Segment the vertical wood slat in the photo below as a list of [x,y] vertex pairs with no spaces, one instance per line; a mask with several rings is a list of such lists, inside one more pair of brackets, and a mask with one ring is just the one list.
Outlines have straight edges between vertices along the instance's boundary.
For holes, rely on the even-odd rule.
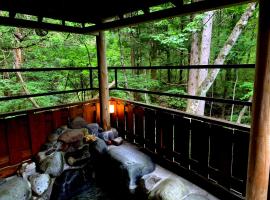
[[60,109],[54,110],[52,116],[53,114],[53,119],[54,129],[61,127],[59,126],[67,125],[68,123],[68,108],[62,108]]
[[7,122],[8,144],[9,148],[10,163],[9,161],[10,166],[11,165],[18,163],[26,159],[29,159],[31,155],[31,145],[30,136],[28,128],[28,120],[26,115],[22,116],[20,116],[13,118],[8,119]]
[[6,125],[6,120],[2,119],[0,119],[0,167],[4,167],[4,166],[8,165],[9,161],[8,142],[7,137],[6,127],[5,123]]
[[188,169],[189,163],[189,148],[190,128],[190,119],[188,119],[178,115],[175,115],[174,124],[175,124],[174,135],[174,144],[175,148],[174,151],[180,155],[175,156],[175,161],[179,163],[180,163],[181,166],[187,169]]
[[144,109],[141,107],[135,106],[133,110],[134,116],[134,120],[135,124],[134,129],[135,139],[135,143],[137,143],[142,146],[145,143],[144,138],[145,140],[144,135]]
[[230,182],[231,176],[232,154],[232,147],[233,149],[232,143],[233,131],[234,130],[215,125],[211,125],[210,144],[210,157],[209,164],[212,169],[215,169],[210,172],[209,173],[210,178],[214,180],[219,184],[228,189],[230,189],[231,181]]
[[41,146],[45,141],[44,137],[45,133],[44,129],[45,124],[44,123],[45,117],[43,113],[31,113],[28,115],[29,121],[30,132],[32,144],[32,150],[33,154],[37,153],[39,150]]
[[125,106],[125,115],[126,121],[125,119],[126,123],[126,132],[127,140],[130,142],[134,143],[134,129],[133,125],[134,127],[133,111],[133,105],[128,104],[128,105]]
[[208,173],[208,159],[209,139],[210,127],[208,123],[206,123],[196,120],[192,119],[191,122],[191,159],[195,162],[191,163],[191,169],[195,171],[205,177],[207,177]]
[[95,105],[91,103],[86,103],[88,104],[84,104],[83,107],[83,117],[86,121],[88,123],[95,123],[96,121],[96,109]]
[[83,105],[75,105],[77,106],[73,106],[69,107],[69,119],[72,120],[77,117],[79,117],[77,116],[83,117]]
[[237,191],[241,193],[245,196],[245,190],[247,174],[248,153],[249,145],[249,135],[251,135],[247,132],[236,130],[234,131],[233,146],[233,154],[232,173],[232,177],[239,181],[232,183],[232,188]]
[[173,159],[173,115],[165,112],[160,112],[162,111],[158,112],[157,113],[157,140],[158,152],[164,155],[167,159],[172,161]]
[[118,124],[117,128],[120,136],[124,138],[126,138],[125,127],[125,107],[123,102],[117,101],[116,104],[116,109]]
[[155,140],[156,136],[155,130],[156,128],[156,111],[154,110],[149,109],[145,108],[144,110],[145,116],[145,145],[147,149],[153,152],[155,152],[156,146]]

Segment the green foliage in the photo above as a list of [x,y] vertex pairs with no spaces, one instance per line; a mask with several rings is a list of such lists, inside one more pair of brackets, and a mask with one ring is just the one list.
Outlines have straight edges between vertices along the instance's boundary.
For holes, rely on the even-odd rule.
[[[204,14],[194,16],[186,16],[137,25],[117,30],[106,32],[107,52],[107,65],[112,66],[158,66],[189,65],[189,59],[192,33],[196,32],[200,34],[203,27],[202,21]],[[37,36],[34,30],[9,27],[0,27],[0,68],[12,68],[14,61],[14,48],[22,48],[21,68],[66,67],[72,66],[81,67],[90,66],[95,67],[97,66],[95,37],[87,35],[78,35],[74,34],[50,32],[44,37]],[[141,70],[137,71],[127,70],[118,72],[118,87],[125,87],[126,85],[130,88],[166,92],[176,94],[187,94],[187,84],[188,74],[187,70],[172,70],[168,76],[168,70]],[[89,71],[75,72],[62,71],[58,72],[34,72],[21,73],[28,90],[31,94],[51,91],[70,90],[89,87]],[[246,8],[246,5],[234,7],[216,11],[214,16],[210,64],[213,63],[239,18]],[[255,63],[258,11],[256,10],[242,34],[226,59],[226,64]],[[120,91],[111,91],[111,96],[142,101],[182,110],[186,110],[186,99],[152,95],[138,94]],[[236,79],[236,70],[225,69],[221,71],[214,84],[206,95],[221,98],[232,99],[234,86]],[[254,70],[238,70],[238,78],[235,99],[244,100],[249,100],[253,93]],[[40,106],[47,106],[89,99],[98,92],[78,93],[49,96],[34,98]],[[14,73],[3,73],[0,77],[0,93],[1,97],[25,94],[22,85]],[[33,106],[29,99],[8,101],[0,104],[0,112],[6,112],[32,108]],[[214,112],[212,116],[230,118],[230,108],[216,103],[213,107]],[[173,6],[170,4],[152,7],[151,12]],[[98,87],[98,74],[94,70],[93,77],[94,87]],[[114,82],[114,70],[109,73],[109,83]],[[24,37],[20,42],[15,36],[16,31]],[[243,107],[236,107],[234,119],[237,120],[237,114]],[[205,110],[207,114],[212,112],[208,103]],[[245,116],[242,122],[249,122],[251,117]],[[191,3],[188,0],[184,3]]]

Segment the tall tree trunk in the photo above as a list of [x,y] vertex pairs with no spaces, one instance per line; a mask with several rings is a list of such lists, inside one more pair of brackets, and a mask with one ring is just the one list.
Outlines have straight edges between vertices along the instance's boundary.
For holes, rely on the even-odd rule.
[[[210,54],[212,35],[212,28],[214,11],[210,11],[205,14],[206,15],[203,20],[204,27],[203,27],[201,43],[200,60],[200,65],[208,65],[209,63],[210,58]],[[207,76],[208,72],[208,69],[199,69],[198,72],[198,87],[200,86]],[[196,114],[199,115],[204,115],[205,105],[205,101],[199,101],[198,109],[196,110]],[[206,95],[201,95],[204,97],[207,95],[205,94]]]
[[[14,48],[13,52],[14,54],[14,63],[13,68],[15,69],[19,69],[21,68],[22,58],[22,49],[20,48]],[[26,95],[30,95],[30,93],[27,87],[21,74],[21,72],[16,72],[16,75],[22,87],[24,92]],[[14,35],[17,42],[18,44],[26,37],[22,36],[22,35],[19,28],[16,28]],[[33,105],[34,107],[38,108],[40,107],[37,103],[34,98],[30,97],[29,96],[29,100]]]
[[[225,43],[214,62],[214,64],[218,65],[219,64],[224,64],[224,62],[227,56],[239,37],[243,30],[246,26],[256,7],[256,3],[250,3],[245,11],[235,26],[226,42]],[[205,96],[207,92],[210,88],[215,80],[220,70],[221,69],[211,69],[208,74],[206,78],[199,87],[196,93],[199,96]],[[196,110],[197,110],[199,105],[199,101],[194,99],[192,107]]]
[[[198,32],[194,32],[192,35],[192,40],[190,54],[190,65],[198,65],[199,63],[199,36]],[[190,69],[189,71],[188,84],[188,88],[187,88],[189,96],[190,95],[194,95],[196,94],[196,90],[198,86],[198,70],[196,69]],[[192,107],[193,103],[192,104],[193,100],[192,99],[188,99],[187,106],[187,112],[193,113],[193,109],[194,110]],[[194,19],[194,16],[192,16],[192,19]]]
[[[20,69],[20,68],[22,61],[22,52],[21,48],[16,48],[12,51],[14,51],[14,63],[13,68],[16,69]],[[24,92],[26,95],[30,95],[30,93],[28,89],[20,72],[16,72],[16,75],[22,87]],[[35,100],[31,97],[28,98],[31,103],[32,103],[34,107],[39,108],[39,106]]]

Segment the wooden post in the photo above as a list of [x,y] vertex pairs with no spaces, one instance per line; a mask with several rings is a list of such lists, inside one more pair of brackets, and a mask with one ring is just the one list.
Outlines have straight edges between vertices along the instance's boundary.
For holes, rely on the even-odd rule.
[[257,51],[256,72],[255,79],[253,103],[253,107],[251,131],[249,151],[249,158],[247,186],[247,200],[267,200],[267,195],[269,180],[270,156],[270,14],[269,10],[270,6],[270,0],[260,0],[259,27]]
[[105,38],[105,34],[102,30],[97,37],[96,35],[97,56],[99,72],[98,76],[99,78],[99,90],[100,108],[101,126],[102,126],[104,130],[106,130],[110,129],[110,124],[109,105],[109,97],[108,78],[108,71],[106,61],[106,49]]

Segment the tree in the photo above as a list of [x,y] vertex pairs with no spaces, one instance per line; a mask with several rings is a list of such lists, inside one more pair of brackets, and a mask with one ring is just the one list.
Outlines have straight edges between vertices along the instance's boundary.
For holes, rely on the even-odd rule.
[[[250,3],[247,8],[245,12],[244,12],[232,31],[229,37],[220,51],[217,57],[214,62],[215,65],[219,65],[224,64],[225,60],[227,56],[239,37],[243,30],[247,24],[254,11],[256,7],[256,3]],[[210,69],[206,77],[198,87],[196,91],[196,95],[201,96],[206,96],[206,94],[212,85],[221,69]],[[199,108],[200,101],[196,100],[193,100],[188,110],[189,111],[193,113],[197,113]]]

